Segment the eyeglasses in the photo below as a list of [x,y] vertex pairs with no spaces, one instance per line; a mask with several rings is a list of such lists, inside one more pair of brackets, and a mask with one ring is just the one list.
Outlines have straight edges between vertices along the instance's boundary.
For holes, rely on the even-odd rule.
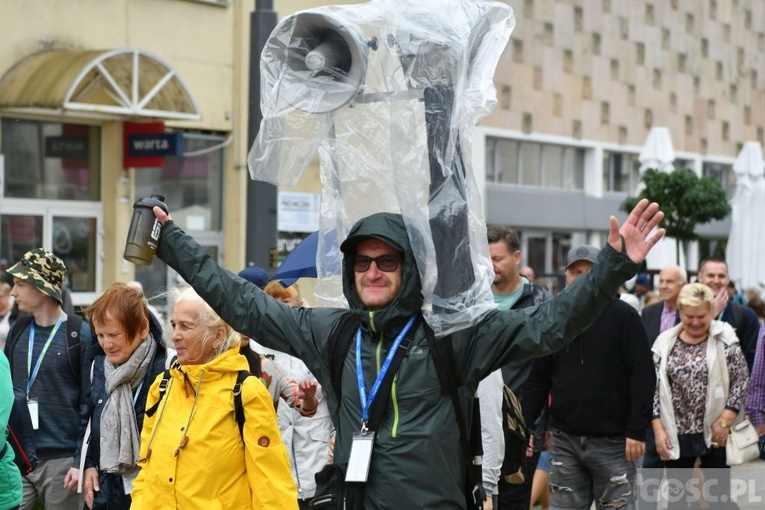
[[401,259],[400,256],[392,254],[386,254],[374,258],[365,256],[354,256],[353,269],[356,272],[364,272],[368,271],[372,262],[375,262],[379,270],[385,272],[392,272],[397,270]]

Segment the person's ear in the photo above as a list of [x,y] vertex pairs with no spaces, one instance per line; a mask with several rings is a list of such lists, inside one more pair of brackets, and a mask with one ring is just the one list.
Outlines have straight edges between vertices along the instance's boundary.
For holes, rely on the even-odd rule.
[[150,324],[148,319],[145,319],[142,327],[139,334],[140,335],[140,339],[144,339],[148,336],[150,329]]
[[512,256],[514,260],[514,263],[516,266],[521,264],[521,254],[520,250],[516,250],[513,254]]
[[226,328],[222,327],[216,328],[215,337],[213,340],[213,346],[216,351],[226,338]]

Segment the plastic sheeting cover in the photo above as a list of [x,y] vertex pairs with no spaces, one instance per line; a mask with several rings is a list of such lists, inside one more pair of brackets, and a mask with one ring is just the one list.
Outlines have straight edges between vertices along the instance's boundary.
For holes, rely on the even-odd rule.
[[[277,184],[294,184],[319,150],[322,188],[317,297],[322,305],[344,305],[339,275],[331,275],[323,268],[338,267],[339,245],[355,221],[375,212],[387,211],[403,213],[423,284],[424,316],[439,337],[468,326],[495,306],[490,290],[493,274],[486,241],[485,224],[470,162],[473,127],[495,108],[494,71],[515,23],[511,8],[504,3],[463,0],[378,0],[359,5],[329,6],[301,12],[284,19],[272,33],[261,54],[261,105],[263,121],[248,158],[252,178]],[[336,229],[341,235],[328,237],[323,234]]]

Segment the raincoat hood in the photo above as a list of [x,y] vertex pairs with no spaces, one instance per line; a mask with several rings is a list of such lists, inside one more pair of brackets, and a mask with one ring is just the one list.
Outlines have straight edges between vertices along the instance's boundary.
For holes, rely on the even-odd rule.
[[[388,213],[377,213],[360,220],[353,226],[346,240],[342,243],[341,248],[344,254],[343,263],[343,290],[350,307],[359,317],[363,326],[372,331],[388,334],[398,332],[411,315],[419,313],[423,303],[421,283],[415,259],[403,218],[400,214]],[[353,259],[358,245],[361,241],[372,238],[382,241],[403,253],[401,286],[393,301],[384,309],[374,311],[366,310],[359,298],[355,285],[355,274],[353,270]]]

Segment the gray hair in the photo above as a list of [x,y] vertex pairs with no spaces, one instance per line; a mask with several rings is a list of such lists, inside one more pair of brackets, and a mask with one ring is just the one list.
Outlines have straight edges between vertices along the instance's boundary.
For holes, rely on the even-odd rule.
[[217,357],[226,351],[241,344],[241,336],[216,313],[209,304],[200,297],[190,286],[182,290],[176,290],[177,294],[176,305],[183,301],[192,302],[198,305],[200,323],[205,329],[200,341],[206,344],[213,341],[214,337],[214,332],[218,327],[223,327],[225,331],[225,337],[223,341],[215,350],[213,355],[213,359]]

